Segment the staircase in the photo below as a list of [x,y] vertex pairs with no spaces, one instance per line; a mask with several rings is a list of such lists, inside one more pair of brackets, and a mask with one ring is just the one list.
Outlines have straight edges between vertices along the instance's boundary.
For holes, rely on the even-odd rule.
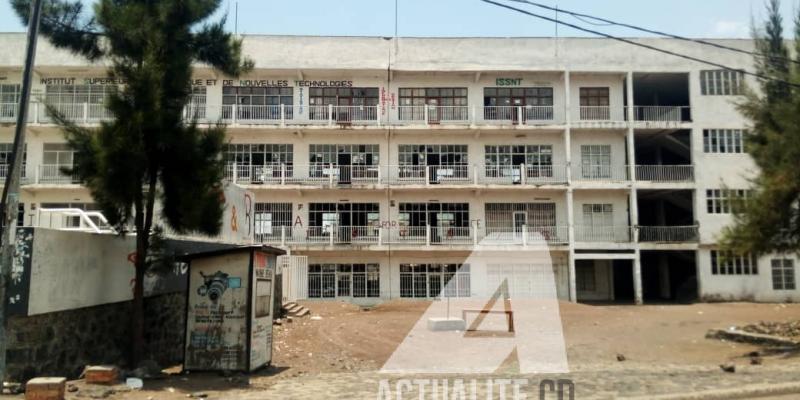
[[303,317],[310,314],[310,311],[305,307],[294,302],[287,302],[282,305],[282,309],[281,309],[283,316],[290,316],[294,318],[298,318]]

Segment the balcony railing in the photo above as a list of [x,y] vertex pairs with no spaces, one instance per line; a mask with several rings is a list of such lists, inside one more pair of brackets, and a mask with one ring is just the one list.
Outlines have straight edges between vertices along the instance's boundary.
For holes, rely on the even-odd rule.
[[521,226],[516,228],[495,228],[484,231],[475,227],[407,226],[382,227],[374,226],[346,226],[331,225],[327,226],[295,227],[288,226],[274,227],[268,232],[255,233],[255,241],[276,245],[338,246],[347,245],[358,246],[363,245],[436,246],[445,245],[468,246],[478,245],[493,246],[532,246],[540,244],[558,245],[567,243],[568,230],[566,226],[551,226],[533,227]]
[[639,242],[681,243],[690,243],[699,241],[699,228],[696,224],[692,226],[638,226],[638,238]]
[[[277,105],[209,104],[198,102],[188,104],[184,111],[184,119],[211,124],[219,122],[236,125],[283,125],[287,124],[328,126],[349,125],[450,125],[454,124],[473,125],[481,124],[492,125],[529,125],[562,123],[564,110],[553,106],[486,106],[468,105],[452,106],[430,105],[400,106],[388,110],[381,106],[345,105]],[[627,120],[627,106],[586,106],[574,107],[571,111],[574,123],[587,124],[617,125]],[[113,116],[102,103],[59,103],[51,105],[75,123],[95,124],[101,121],[110,120]],[[634,119],[638,122],[691,122],[691,106],[633,106]],[[29,123],[54,123],[44,104],[34,101],[31,106]],[[17,103],[0,103],[0,122],[15,122],[18,107]]]
[[573,167],[573,179],[579,181],[603,181],[620,182],[629,180],[629,174],[628,167],[624,165],[610,165],[600,164],[596,165],[592,164],[580,164]]
[[628,226],[605,226],[583,225],[577,225],[575,228],[576,242],[590,242],[594,243],[599,242],[622,243],[632,242],[632,228]]
[[261,184],[278,185],[328,185],[332,186],[374,184],[401,185],[529,185],[562,184],[566,183],[566,166],[540,165],[499,166],[491,165],[453,165],[431,166],[409,165],[349,165],[323,164],[297,165],[276,163],[261,165],[237,164],[227,164],[224,177],[236,183],[257,185]]
[[634,117],[635,121],[652,122],[691,122],[691,107],[687,106],[634,106]]
[[639,181],[664,182],[690,182],[694,181],[694,165],[636,165],[636,180]]
[[[6,164],[0,164],[0,184],[4,184],[10,168],[10,165]],[[20,176],[20,183],[27,183],[26,172],[26,165],[23,163]]]
[[39,165],[38,172],[36,179],[36,183],[49,184],[77,184],[81,182],[76,175],[65,174],[61,169],[70,166],[47,164],[45,165]]

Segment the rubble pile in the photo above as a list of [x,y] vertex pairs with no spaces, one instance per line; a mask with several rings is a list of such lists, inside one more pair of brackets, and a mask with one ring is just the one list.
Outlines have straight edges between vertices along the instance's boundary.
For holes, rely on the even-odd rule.
[[770,335],[791,338],[800,338],[800,320],[796,321],[780,322],[772,322],[762,321],[756,324],[752,324],[741,327],[740,329],[746,332]]

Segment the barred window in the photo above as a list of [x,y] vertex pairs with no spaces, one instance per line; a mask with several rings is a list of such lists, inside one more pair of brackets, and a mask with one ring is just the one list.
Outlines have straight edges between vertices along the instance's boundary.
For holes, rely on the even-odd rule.
[[702,95],[710,95],[723,96],[740,95],[742,91],[742,85],[744,78],[743,72],[730,70],[706,70],[700,72],[701,86],[701,91]]
[[448,297],[470,297],[471,293],[470,287],[471,283],[470,266],[466,264],[400,264],[400,296],[404,298],[425,298]]
[[342,298],[346,297],[361,298],[375,298],[380,297],[380,268],[378,264],[313,264],[309,266],[308,281],[308,298]]
[[711,189],[706,190],[707,208],[707,212],[710,214],[727,214],[739,212],[740,202],[745,201],[750,195],[751,190],[746,190],[738,189],[734,190],[730,189]]
[[715,250],[711,250],[710,254],[711,258],[711,271],[713,275],[758,275],[758,270],[757,262],[751,254],[738,255],[730,252],[722,252]]
[[773,286],[773,290],[795,290],[796,288],[794,265],[794,261],[791,259],[773,259],[771,262]]
[[452,144],[444,145],[411,145],[398,145],[398,152],[399,164],[403,166],[427,165],[434,166],[468,165],[468,160],[467,145]]
[[[5,178],[10,168],[11,160],[11,155],[13,152],[13,143],[0,143],[0,178]],[[27,150],[27,144],[23,144],[22,162],[21,177],[25,178],[26,174]]]
[[745,131],[738,129],[707,129],[703,131],[704,147],[704,153],[744,153],[744,139]]
[[229,144],[224,154],[224,158],[227,164],[236,163],[242,165],[266,165],[279,164],[283,163],[289,165],[293,164],[293,144]]
[[326,165],[330,164],[343,165],[379,165],[380,153],[378,144],[348,144],[344,145],[340,144],[311,144],[309,147],[309,161],[311,165],[321,164]]
[[[284,227],[292,227],[292,203],[256,203],[254,209],[254,229],[257,241],[267,241],[271,239],[280,238]],[[291,232],[286,231],[287,235]]]
[[98,104],[104,104],[108,96],[117,90],[117,85],[92,85],[84,84],[82,85],[47,85],[45,89],[45,94],[47,103],[58,105],[59,104],[77,104],[81,103]]

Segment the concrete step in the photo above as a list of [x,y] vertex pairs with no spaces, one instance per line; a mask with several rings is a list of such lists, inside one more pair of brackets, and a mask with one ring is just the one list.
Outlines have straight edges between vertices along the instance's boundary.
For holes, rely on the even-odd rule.
[[284,309],[288,309],[297,305],[296,302],[292,301],[288,302],[286,302],[282,304],[282,308]]
[[302,307],[302,309],[298,311],[293,314],[294,317],[303,317],[310,314],[310,310],[304,307]]

